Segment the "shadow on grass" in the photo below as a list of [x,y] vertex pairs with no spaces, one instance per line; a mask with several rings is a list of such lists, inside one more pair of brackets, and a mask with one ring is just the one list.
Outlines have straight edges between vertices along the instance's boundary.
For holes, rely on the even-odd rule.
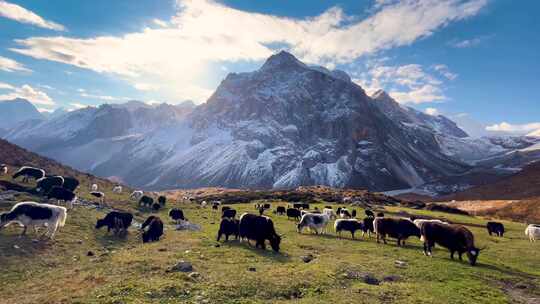
[[6,235],[3,228],[0,237],[0,262],[2,257],[26,256],[39,255],[45,252],[56,244],[55,239],[51,240],[46,237],[42,237],[42,230],[36,234],[30,228],[25,236],[20,237],[23,228],[17,229],[16,234],[12,234]]
[[277,262],[284,263],[290,261],[290,257],[284,253],[280,251],[281,252],[275,252],[271,250],[267,243],[266,251],[260,248],[255,248],[254,241],[246,242],[248,241],[241,242],[238,240],[230,240],[226,242],[219,242],[220,246],[224,247],[237,248],[246,250],[256,254],[273,260]]

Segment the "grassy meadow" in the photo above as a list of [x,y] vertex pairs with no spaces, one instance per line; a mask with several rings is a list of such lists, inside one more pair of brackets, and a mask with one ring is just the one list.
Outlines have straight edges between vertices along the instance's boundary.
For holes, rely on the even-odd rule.
[[[284,236],[279,254],[268,249],[264,251],[236,241],[216,243],[216,235],[219,225],[219,214],[210,208],[202,209],[193,204],[182,204],[169,201],[166,208],[158,213],[166,224],[165,236],[159,242],[143,244],[137,230],[132,226],[126,238],[119,238],[94,229],[96,219],[104,216],[106,212],[81,206],[69,211],[66,226],[59,231],[54,241],[33,241],[36,237],[31,231],[27,237],[18,238],[21,228],[13,225],[0,231],[0,303],[274,303],[540,303],[540,243],[531,244],[524,236],[525,224],[504,221],[508,231],[504,238],[490,237],[484,227],[486,219],[386,206],[385,211],[389,217],[405,212],[443,218],[468,225],[475,235],[477,246],[488,246],[480,255],[478,265],[472,268],[466,261],[450,260],[448,252],[440,247],[435,248],[433,259],[422,255],[422,245],[417,238],[409,239],[405,248],[398,248],[393,240],[387,245],[377,244],[374,238],[351,239],[349,234],[343,232],[343,238],[337,238],[330,224],[329,235],[297,234],[295,221],[267,212],[275,224],[277,232]],[[202,231],[176,231],[168,216],[168,208],[181,207],[189,220],[202,226]],[[127,194],[113,196],[107,188],[108,204],[135,213],[136,220],[140,222],[152,213],[148,210],[138,208],[135,203],[127,201]],[[190,262],[199,276],[167,271],[181,260]],[[233,206],[240,212],[255,212],[252,204],[241,204]],[[366,284],[363,277],[367,273],[381,281],[378,285]],[[311,254],[315,259],[305,264],[302,257]],[[12,204],[0,203],[0,211],[6,211]],[[80,197],[86,197],[87,186],[82,185]],[[287,204],[283,202],[272,202],[272,208]],[[397,266],[396,260],[406,263]],[[17,201],[31,198],[22,196]]]

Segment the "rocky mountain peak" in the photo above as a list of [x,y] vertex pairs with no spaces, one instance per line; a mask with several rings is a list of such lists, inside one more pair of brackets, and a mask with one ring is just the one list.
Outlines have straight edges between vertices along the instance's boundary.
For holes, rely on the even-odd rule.
[[264,71],[276,69],[285,69],[299,67],[306,67],[306,65],[300,61],[293,55],[291,53],[284,51],[280,51],[280,52],[269,57],[264,64],[261,69],[261,71]]

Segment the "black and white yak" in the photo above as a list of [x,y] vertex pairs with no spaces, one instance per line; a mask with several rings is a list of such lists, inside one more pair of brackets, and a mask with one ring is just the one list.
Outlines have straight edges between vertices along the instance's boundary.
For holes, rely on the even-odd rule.
[[217,237],[217,241],[220,241],[222,235],[225,235],[225,241],[228,241],[230,235],[234,235],[236,240],[237,238],[238,240],[239,232],[239,220],[231,218],[223,218],[221,221],[220,226]]
[[405,245],[405,240],[410,237],[413,236],[421,237],[420,230],[411,220],[402,218],[392,218],[376,217],[374,221],[374,229],[377,236],[377,244],[381,238],[386,245],[386,237],[387,235],[393,238],[397,239],[397,245],[400,246]]
[[98,229],[105,226],[107,227],[107,232],[113,230],[115,235],[127,233],[127,230],[131,225],[133,219],[133,215],[131,213],[123,212],[112,211],[107,214],[105,218],[97,220],[95,228]]
[[444,224],[433,222],[427,222],[422,225],[421,233],[424,244],[424,254],[428,256],[433,256],[432,249],[436,244],[446,248],[450,251],[450,257],[454,259],[454,253],[457,252],[461,261],[462,259],[462,254],[466,252],[470,264],[474,266],[478,258],[481,249],[477,248],[474,243],[474,236],[470,230],[463,226],[457,225]]
[[142,190],[137,190],[133,191],[130,195],[130,199],[139,200],[143,197],[144,193]]
[[100,203],[103,204],[105,199],[105,193],[97,191],[94,191],[90,192],[90,194],[91,195],[99,199]]
[[121,194],[123,191],[123,187],[119,185],[117,185],[113,187],[112,192],[117,194]]
[[45,177],[45,171],[42,169],[26,166],[22,166],[12,177],[13,179],[17,179],[17,178],[22,176],[23,177],[22,181],[25,183],[29,182],[29,178],[34,178],[32,179],[38,180],[44,177]]
[[142,236],[143,243],[159,241],[160,238],[163,234],[164,229],[162,228],[164,227],[163,223],[159,217],[155,216],[151,216],[146,219],[144,223],[142,224],[141,229],[143,231]]
[[8,173],[8,168],[6,164],[0,164],[0,176],[3,175],[7,175]]
[[300,234],[305,228],[309,228],[312,232],[313,231],[317,234],[322,233],[326,233],[326,228],[330,220],[331,216],[329,212],[325,212],[321,214],[307,213],[303,215],[300,221],[297,225],[297,230]]
[[261,216],[245,213],[240,216],[239,223],[239,235],[240,239],[252,240],[256,241],[256,246],[264,249],[266,248],[265,241],[268,240],[272,248],[275,252],[279,252],[280,247],[281,237],[276,233],[273,221],[269,217],[265,216]]
[[52,188],[52,187],[57,186],[62,187],[64,182],[64,178],[61,176],[47,176],[38,180],[37,179],[36,190],[38,192],[44,194],[48,193]]
[[54,186],[46,195],[46,196],[48,200],[52,199],[56,199],[58,204],[60,204],[60,202],[65,202],[71,210],[72,207],[73,209],[73,205],[77,200],[77,196],[71,191],[59,186]]
[[64,177],[64,182],[62,186],[63,188],[72,192],[76,192],[75,191],[78,187],[80,184],[79,180],[73,177]]
[[47,231],[45,234],[51,239],[53,239],[55,234],[59,228],[64,226],[67,218],[67,211],[64,207],[46,204],[41,204],[34,202],[21,202],[12,207],[11,211],[0,214],[0,229],[13,223],[17,223],[23,226],[24,229],[21,235],[25,235],[28,227],[31,227],[37,234],[37,227],[47,226]]

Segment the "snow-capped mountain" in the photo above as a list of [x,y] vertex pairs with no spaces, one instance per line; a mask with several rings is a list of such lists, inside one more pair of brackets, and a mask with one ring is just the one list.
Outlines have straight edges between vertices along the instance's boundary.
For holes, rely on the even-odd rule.
[[50,120],[9,131],[5,138],[17,144],[61,161],[76,168],[104,177],[116,177],[134,186],[152,189],[190,188],[205,186],[264,188],[290,188],[302,185],[322,185],[383,190],[409,188],[444,181],[453,176],[461,176],[471,170],[477,161],[509,151],[506,143],[494,143],[487,139],[473,140],[452,121],[443,116],[431,116],[399,104],[381,90],[371,97],[345,73],[306,65],[287,52],[281,52],[270,57],[259,70],[249,73],[229,74],[206,103],[196,107],[188,103],[178,106],[165,105],[151,106],[138,102],[76,110]]
[[42,114],[38,111],[34,105],[27,100],[20,98],[16,98],[16,99],[4,101],[0,101],[0,129],[6,129],[11,128],[15,125],[21,122],[32,120],[43,120],[44,118]]

